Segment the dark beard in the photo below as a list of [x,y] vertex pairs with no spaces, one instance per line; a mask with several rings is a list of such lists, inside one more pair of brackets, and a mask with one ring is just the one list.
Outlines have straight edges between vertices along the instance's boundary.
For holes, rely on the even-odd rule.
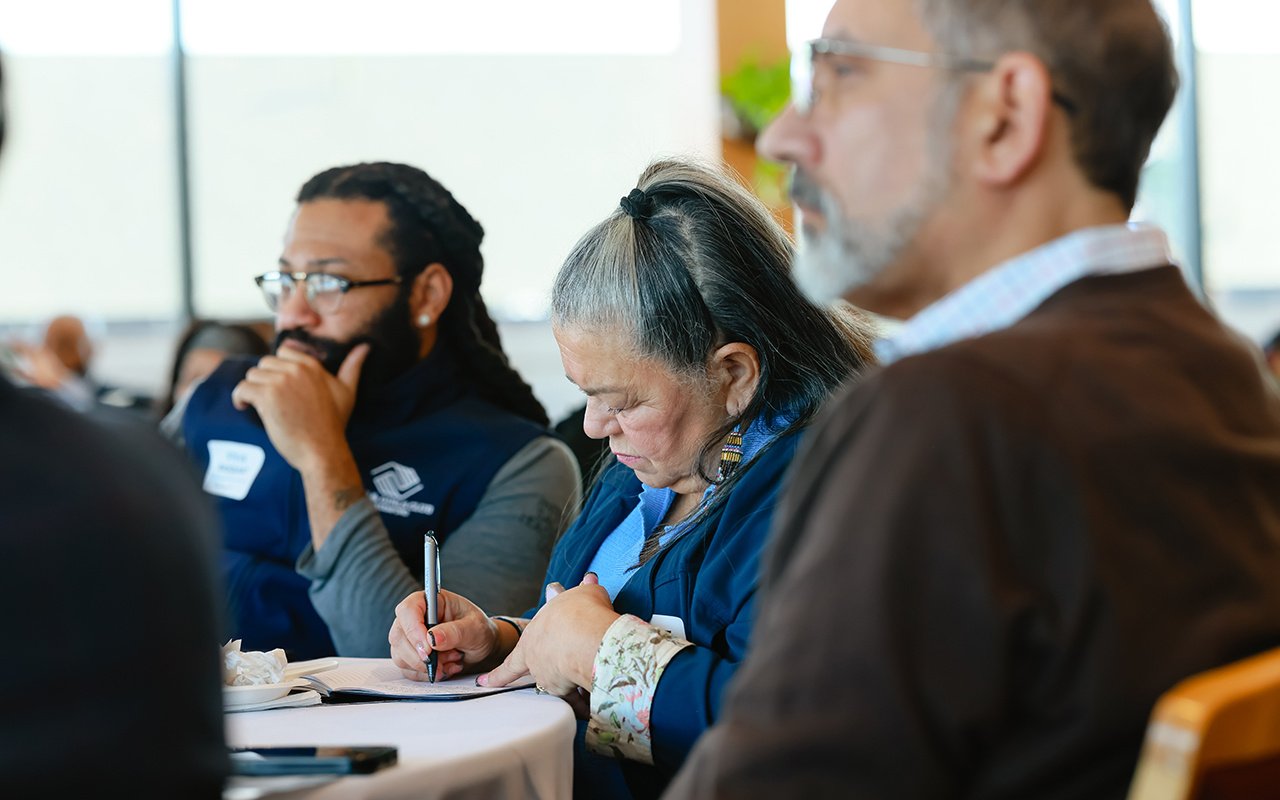
[[283,330],[277,334],[274,347],[276,352],[285,341],[292,340],[311,348],[326,370],[335,375],[350,351],[359,344],[368,343],[370,348],[362,368],[357,390],[357,400],[383,387],[417,363],[421,344],[418,334],[411,322],[408,304],[408,293],[397,292],[397,298],[361,331],[346,341],[317,337],[302,329]]

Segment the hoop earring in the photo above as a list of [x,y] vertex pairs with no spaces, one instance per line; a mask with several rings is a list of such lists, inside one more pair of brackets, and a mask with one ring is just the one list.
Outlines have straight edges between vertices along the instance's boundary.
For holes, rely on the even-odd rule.
[[742,444],[741,423],[737,423],[727,437],[721,453],[717,476],[717,483],[722,483],[728,479],[738,467],[742,459]]

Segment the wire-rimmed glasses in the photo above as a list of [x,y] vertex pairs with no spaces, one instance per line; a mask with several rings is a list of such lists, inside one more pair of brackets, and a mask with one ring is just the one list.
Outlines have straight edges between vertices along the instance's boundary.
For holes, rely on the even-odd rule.
[[300,272],[270,271],[255,277],[255,282],[259,287],[270,310],[274,312],[291,298],[293,292],[299,283],[303,284],[307,302],[316,312],[327,314],[336,312],[340,307],[345,296],[351,289],[372,286],[399,284],[402,280],[400,276],[376,280],[354,281],[339,275],[322,272]]
[[[819,76],[823,56],[831,55],[865,59],[914,66],[935,68],[955,71],[986,72],[994,68],[996,62],[942,53],[925,52],[838,39],[820,38],[805,43],[791,55],[791,102],[796,111],[803,116],[809,115],[820,96],[821,86],[829,82],[829,77]],[[1071,115],[1077,108],[1072,101],[1055,90],[1051,99]]]

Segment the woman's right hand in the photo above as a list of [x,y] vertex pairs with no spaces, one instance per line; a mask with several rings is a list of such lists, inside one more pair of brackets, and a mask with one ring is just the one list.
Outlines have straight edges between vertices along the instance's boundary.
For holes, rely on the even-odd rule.
[[425,594],[421,591],[411,594],[396,606],[395,619],[388,633],[391,656],[395,664],[408,679],[427,681],[426,662],[433,649],[437,654],[436,679],[442,680],[482,666],[503,655],[495,653],[499,639],[497,625],[478,606],[460,595],[441,589],[439,593],[440,622],[428,631],[424,621],[426,612]]

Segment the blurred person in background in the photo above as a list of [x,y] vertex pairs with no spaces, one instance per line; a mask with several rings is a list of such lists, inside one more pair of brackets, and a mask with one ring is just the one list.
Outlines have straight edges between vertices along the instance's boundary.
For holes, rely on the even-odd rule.
[[[5,796],[29,798],[97,797],[220,798],[229,766],[223,735],[220,592],[216,571],[217,529],[211,509],[187,463],[162,439],[142,424],[122,424],[69,410],[38,392],[20,389],[0,373],[0,603],[5,608],[4,657],[0,662],[0,768]],[[0,78],[0,145],[4,130],[3,82]]]
[[1272,376],[1280,386],[1280,329],[1268,341],[1264,347],[1264,354],[1269,371]]
[[[156,406],[156,415],[163,420],[172,410],[178,398],[184,398],[193,386],[213,372],[227,356],[262,357],[270,352],[270,344],[253,325],[212,320],[194,320],[186,328],[178,339],[169,373],[166,394]],[[179,418],[174,418],[168,423],[161,423],[171,428],[179,422]]]
[[48,391],[76,410],[87,411],[98,407],[121,408],[141,414],[150,410],[153,402],[149,397],[100,381],[91,370],[95,354],[95,345],[84,321],[79,316],[64,314],[52,318],[46,325],[39,346],[20,341],[10,342],[10,346],[23,361],[18,374],[28,383]]

